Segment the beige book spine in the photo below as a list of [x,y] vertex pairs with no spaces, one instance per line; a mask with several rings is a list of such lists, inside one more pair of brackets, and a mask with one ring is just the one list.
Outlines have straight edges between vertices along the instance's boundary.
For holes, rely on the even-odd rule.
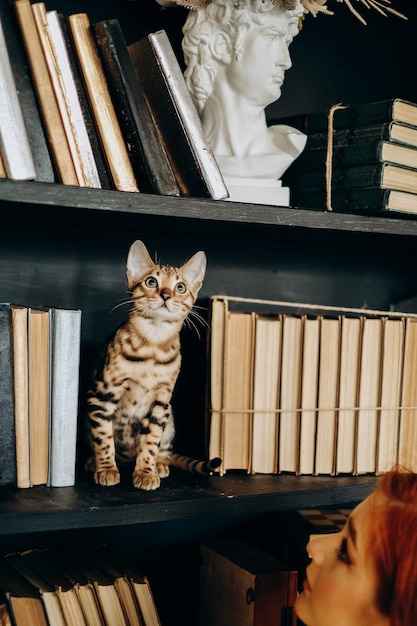
[[94,40],[90,32],[90,24],[87,14],[83,13],[70,15],[68,19],[75,47],[91,106],[115,188],[121,191],[139,192],[125,143],[107,85],[104,73]]
[[15,411],[16,466],[18,488],[30,488],[29,440],[29,404],[28,371],[28,308],[21,306],[11,306],[13,334],[14,373]]
[[50,79],[32,9],[30,0],[15,0],[15,6],[19,24],[32,75],[33,80],[49,143],[60,179],[63,184],[78,186],[78,182],[66,135],[52,85]]

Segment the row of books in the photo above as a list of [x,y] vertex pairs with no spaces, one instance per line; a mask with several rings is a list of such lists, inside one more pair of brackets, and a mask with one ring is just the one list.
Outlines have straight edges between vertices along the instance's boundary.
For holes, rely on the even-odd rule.
[[417,104],[398,98],[362,104],[336,105],[327,112],[293,115],[273,122],[288,124],[297,128],[308,135],[306,148],[284,176],[285,184],[291,188],[293,206],[320,208],[344,212],[372,212],[391,211],[417,213]]
[[58,487],[75,485],[75,479],[81,327],[81,310],[75,309],[30,307],[10,304],[1,304],[0,312],[0,484],[24,488],[44,484]]
[[183,77],[180,66],[165,31],[159,31],[127,46],[119,21],[114,19],[91,24],[87,13],[78,13],[66,17],[53,10],[47,11],[43,2],[32,3],[28,0],[16,0],[12,3],[3,3],[0,10],[0,152],[2,165],[0,176],[20,180],[34,180],[86,187],[114,189],[123,191],[224,198],[228,193],[213,153],[205,135],[202,124]]
[[161,626],[148,578],[138,570],[126,563],[108,548],[102,545],[92,548],[78,547],[35,550],[11,554],[0,558],[0,613],[2,626],[115,626]]
[[210,402],[208,436],[209,455],[223,458],[221,473],[234,469],[255,473],[338,474],[378,474],[389,470],[397,463],[417,471],[417,315],[357,309],[341,309],[215,296],[211,303],[210,368],[209,394]]

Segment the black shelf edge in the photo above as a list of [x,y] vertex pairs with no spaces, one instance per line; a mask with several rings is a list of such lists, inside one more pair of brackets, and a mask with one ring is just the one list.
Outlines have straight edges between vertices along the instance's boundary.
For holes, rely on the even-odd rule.
[[91,223],[100,213],[100,219],[127,217],[139,219],[148,218],[173,218],[197,223],[201,229],[209,223],[217,223],[225,225],[239,225],[301,229],[407,236],[417,237],[417,221],[414,216],[403,214],[398,217],[388,214],[382,217],[378,215],[348,214],[308,209],[240,203],[197,198],[175,197],[74,187],[55,184],[31,182],[17,182],[4,179],[0,181],[0,201],[3,221],[19,221],[23,217],[34,223],[40,223],[54,221],[61,222],[70,219],[74,223]]
[[75,487],[51,488],[43,486],[26,489],[2,488],[0,492],[0,535],[118,526],[177,520],[213,518],[226,516],[256,514],[302,508],[345,505],[349,503],[355,504],[367,496],[375,486],[376,478],[372,476],[346,477],[305,476],[283,475],[279,476],[251,475],[239,475],[231,473],[225,476],[170,478],[164,480],[160,489],[154,492],[144,492],[129,486],[120,486],[109,488],[98,487],[84,481]]

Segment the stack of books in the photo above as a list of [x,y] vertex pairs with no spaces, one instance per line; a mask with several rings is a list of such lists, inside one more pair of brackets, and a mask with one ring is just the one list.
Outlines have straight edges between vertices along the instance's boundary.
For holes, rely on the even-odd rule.
[[222,457],[221,473],[235,469],[254,473],[337,474],[380,474],[398,463],[417,472],[417,388],[415,381],[417,362],[417,315],[360,309],[338,309],[334,307],[214,296],[211,303],[210,356],[208,442],[209,455]]
[[346,212],[377,212],[392,211],[410,213],[417,213],[417,104],[398,98],[363,104],[336,105],[326,112],[295,115],[273,121],[274,124],[288,124],[307,134],[308,138],[305,150],[284,175],[284,181],[291,189],[291,204],[298,207],[317,208]]
[[0,558],[0,623],[5,625],[26,626],[30,624],[64,626],[161,626],[148,578],[139,571],[128,564],[104,545],[93,548],[82,547],[31,550],[21,553],[13,553]]
[[81,329],[81,310],[75,309],[29,307],[10,304],[0,304],[0,410],[1,422],[0,453],[0,484],[27,488],[35,485],[72,486],[75,481]]
[[0,14],[0,178],[57,182],[68,185],[177,196],[182,195],[206,197],[215,199],[226,198],[228,193],[214,155],[205,135],[200,118],[187,87],[179,64],[165,31],[158,31],[128,46],[118,21],[110,19],[91,25],[87,13],[77,13],[66,17],[53,10],[46,10],[45,3],[15,0],[2,6]]

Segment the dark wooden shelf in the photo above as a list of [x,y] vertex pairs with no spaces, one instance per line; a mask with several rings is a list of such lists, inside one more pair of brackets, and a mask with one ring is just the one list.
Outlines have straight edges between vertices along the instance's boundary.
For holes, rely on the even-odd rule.
[[243,475],[229,473],[225,476],[198,477],[190,476],[165,479],[160,489],[154,492],[137,491],[132,487],[120,486],[109,488],[98,487],[88,482],[82,482],[75,487],[61,488],[51,488],[40,486],[29,489],[3,488],[0,492],[0,535],[8,535],[49,531],[117,526],[176,520],[211,519],[225,516],[257,514],[301,508],[331,506],[358,502],[368,495],[375,484],[375,477],[369,476],[351,477]]
[[2,207],[2,222],[13,222],[26,221],[32,223],[90,225],[98,223],[102,226],[117,224],[122,229],[138,223],[160,221],[162,217],[170,225],[175,220],[177,227],[186,228],[188,232],[198,231],[208,233],[210,226],[216,227],[216,236],[220,235],[218,227],[243,227],[257,233],[263,230],[270,235],[276,229],[303,229],[309,231],[331,231],[343,233],[359,233],[417,237],[417,221],[413,215],[387,213],[382,217],[377,215],[347,214],[316,210],[240,203],[196,198],[173,197],[93,189],[29,182],[16,182],[5,179],[0,181],[0,200]]

